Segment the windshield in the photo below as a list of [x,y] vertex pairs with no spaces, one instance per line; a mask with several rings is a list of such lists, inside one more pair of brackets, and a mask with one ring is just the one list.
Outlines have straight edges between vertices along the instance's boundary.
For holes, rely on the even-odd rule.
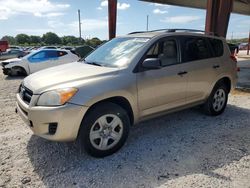
[[85,58],[86,63],[95,65],[111,67],[124,67],[129,64],[132,59],[140,49],[149,39],[150,38],[135,38],[128,37],[124,38],[116,38],[106,43],[100,47],[98,48]]

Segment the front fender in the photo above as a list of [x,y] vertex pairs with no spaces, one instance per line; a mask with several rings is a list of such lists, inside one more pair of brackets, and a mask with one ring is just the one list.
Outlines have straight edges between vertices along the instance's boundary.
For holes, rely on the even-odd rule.
[[98,83],[94,82],[90,83],[86,86],[81,87],[76,95],[72,98],[70,102],[76,104],[90,107],[99,102],[115,97],[122,97],[126,99],[129,103],[133,112],[135,122],[137,121],[139,112],[138,109],[137,100],[137,96],[136,77],[132,75],[133,76],[114,76],[103,79]]
[[14,67],[19,67],[23,68],[26,72],[28,74],[30,74],[29,67],[27,62],[25,62],[21,61],[23,62],[19,62],[9,63],[9,64],[5,66],[5,68],[12,69]]

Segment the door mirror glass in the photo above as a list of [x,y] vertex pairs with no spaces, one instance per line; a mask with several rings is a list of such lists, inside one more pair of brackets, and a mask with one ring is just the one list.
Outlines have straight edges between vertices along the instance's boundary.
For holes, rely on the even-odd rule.
[[161,67],[160,60],[157,58],[148,58],[144,60],[142,64],[142,67],[146,69],[160,69]]

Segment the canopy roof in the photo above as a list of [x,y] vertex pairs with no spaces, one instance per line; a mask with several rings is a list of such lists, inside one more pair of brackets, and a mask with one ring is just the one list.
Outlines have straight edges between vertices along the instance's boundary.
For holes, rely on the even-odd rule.
[[[171,5],[182,6],[186,7],[195,8],[206,9],[207,4],[207,0],[190,0],[186,1],[182,0],[142,0],[140,1],[145,1],[154,3],[167,4]],[[233,13],[236,13],[246,15],[250,15],[250,0],[234,0],[233,11]]]

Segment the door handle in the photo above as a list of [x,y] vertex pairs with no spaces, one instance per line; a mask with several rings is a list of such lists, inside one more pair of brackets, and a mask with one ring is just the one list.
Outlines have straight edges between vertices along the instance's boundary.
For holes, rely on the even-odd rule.
[[220,67],[220,65],[213,65],[213,68],[216,69]]
[[181,72],[179,72],[178,75],[181,76],[187,74],[189,72],[183,71]]

